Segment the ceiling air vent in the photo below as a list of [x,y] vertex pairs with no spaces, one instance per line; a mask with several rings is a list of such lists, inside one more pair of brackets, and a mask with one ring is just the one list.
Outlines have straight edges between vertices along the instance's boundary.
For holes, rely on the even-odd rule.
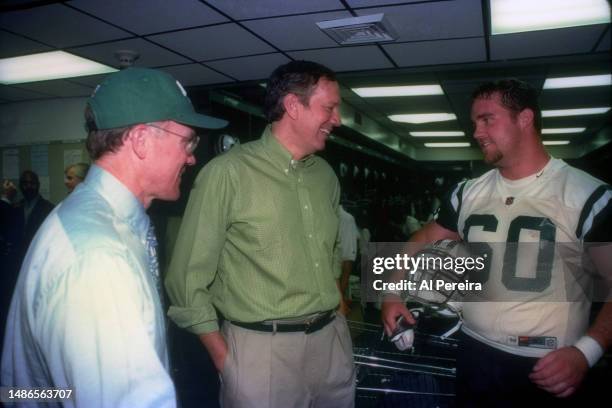
[[316,23],[318,27],[334,40],[341,45],[347,45],[380,42],[393,41],[397,39],[397,35],[389,23],[384,17],[383,13],[371,15],[325,21]]

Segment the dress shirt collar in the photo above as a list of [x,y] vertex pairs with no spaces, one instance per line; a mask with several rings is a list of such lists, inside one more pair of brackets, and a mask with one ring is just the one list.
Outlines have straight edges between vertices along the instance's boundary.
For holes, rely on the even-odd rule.
[[294,160],[291,154],[277,139],[272,132],[270,124],[265,129],[262,136],[263,145],[270,158],[274,164],[282,169],[287,174],[291,169],[295,169],[309,167],[315,163],[315,156],[312,154],[307,156],[300,160]]
[[128,188],[110,173],[93,163],[83,183],[98,192],[108,203],[118,217],[124,220],[140,235],[146,236],[150,221],[142,204]]

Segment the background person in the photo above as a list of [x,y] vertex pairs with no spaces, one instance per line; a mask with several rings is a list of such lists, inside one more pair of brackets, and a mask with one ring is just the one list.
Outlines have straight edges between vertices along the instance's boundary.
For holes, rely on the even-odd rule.
[[50,202],[42,197],[39,192],[40,186],[39,176],[34,172],[30,170],[25,170],[21,175],[19,181],[19,187],[22,194],[23,198],[17,205],[21,228],[22,232],[21,237],[22,256],[24,256],[27,249],[38,229],[48,215],[53,210],[54,205]]
[[85,163],[75,163],[65,168],[64,175],[65,173],[64,183],[70,194],[77,185],[81,183],[85,178],[89,169],[89,164]]
[[354,268],[357,257],[360,234],[355,221],[355,218],[340,205],[339,208],[339,231],[341,267],[341,271],[340,286],[342,295],[344,298],[344,303],[347,307],[343,314],[348,315],[351,300],[348,296],[349,281]]

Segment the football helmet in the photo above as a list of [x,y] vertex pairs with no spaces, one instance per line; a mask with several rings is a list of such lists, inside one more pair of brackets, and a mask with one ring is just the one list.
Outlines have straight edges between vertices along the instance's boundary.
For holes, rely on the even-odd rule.
[[[404,293],[404,300],[408,302],[417,302],[422,306],[409,309],[417,322],[420,316],[425,313],[431,314],[439,317],[457,319],[456,324],[438,337],[445,339],[457,331],[462,323],[461,311],[463,298],[466,294],[457,288],[457,284],[464,281],[468,271],[463,261],[471,256],[469,250],[460,241],[441,240],[429,245],[412,256],[418,260],[418,266],[408,273],[407,280],[414,283]],[[400,351],[413,347],[415,325],[408,325],[401,316],[397,322],[397,327],[390,339]]]
[[461,302],[466,293],[457,288],[457,283],[463,282],[467,274],[467,269],[464,265],[464,260],[470,257],[470,252],[460,241],[441,240],[429,245],[412,256],[418,260],[417,268],[408,272],[407,280],[414,283],[406,292],[407,297],[405,300],[421,303],[424,307],[443,317],[453,317],[461,312]]

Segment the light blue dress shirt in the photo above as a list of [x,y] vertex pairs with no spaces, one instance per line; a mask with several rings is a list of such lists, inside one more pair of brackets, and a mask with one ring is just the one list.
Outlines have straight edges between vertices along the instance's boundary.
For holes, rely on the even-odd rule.
[[10,309],[1,363],[1,384],[13,387],[58,387],[74,389],[72,401],[62,401],[66,407],[171,407],[176,405],[175,391],[169,375],[164,316],[154,279],[150,270],[151,261],[146,242],[150,221],[143,206],[129,190],[109,173],[94,165],[83,182],[48,217],[39,230],[29,249],[21,271]]

